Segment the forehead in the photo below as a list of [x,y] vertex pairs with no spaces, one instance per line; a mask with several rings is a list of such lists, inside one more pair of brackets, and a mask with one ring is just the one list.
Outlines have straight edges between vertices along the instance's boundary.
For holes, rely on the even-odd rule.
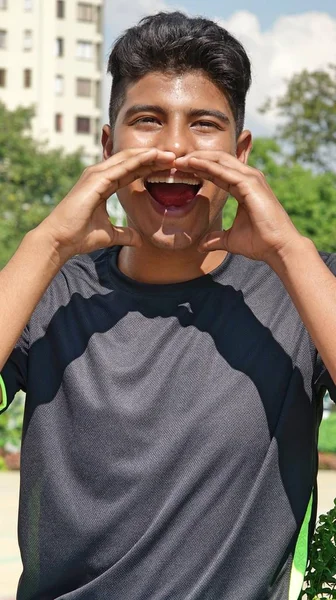
[[170,110],[182,110],[186,108],[214,108],[220,110],[224,110],[228,116],[233,117],[229,102],[223,92],[201,71],[194,71],[182,74],[170,74],[158,72],[154,72],[147,74],[136,82],[131,84],[127,87],[125,101],[121,110],[122,113],[126,112],[129,106],[139,103],[148,104],[159,104],[166,107]]

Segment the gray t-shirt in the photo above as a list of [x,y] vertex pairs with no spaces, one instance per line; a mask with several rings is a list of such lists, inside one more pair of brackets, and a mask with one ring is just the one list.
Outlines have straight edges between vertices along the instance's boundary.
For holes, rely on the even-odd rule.
[[[24,568],[16,600],[285,600],[298,598],[306,564],[307,546],[316,519],[317,437],[326,387],[335,401],[336,389],[283,283],[267,264],[230,254],[214,272],[187,282],[161,285],[138,283],[118,271],[119,246],[70,259],[49,285],[1,373],[10,403],[20,388],[27,392],[22,445],[19,538]],[[320,253],[321,258],[336,274],[336,254]]]

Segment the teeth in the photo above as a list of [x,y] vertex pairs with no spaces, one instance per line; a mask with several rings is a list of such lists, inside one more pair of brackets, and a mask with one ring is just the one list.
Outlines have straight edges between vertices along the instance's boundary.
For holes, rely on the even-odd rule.
[[150,176],[150,177],[146,179],[146,183],[182,183],[192,185],[200,185],[201,181],[197,179],[181,177],[169,176],[170,177],[154,176]]

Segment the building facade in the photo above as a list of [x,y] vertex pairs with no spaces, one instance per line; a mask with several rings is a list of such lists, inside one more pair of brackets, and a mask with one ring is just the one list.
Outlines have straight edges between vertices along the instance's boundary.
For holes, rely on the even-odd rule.
[[82,158],[86,165],[102,161],[101,134],[102,118],[103,38],[103,22],[104,0],[88,0],[84,2],[76,0],[0,0],[0,99],[8,109],[13,110],[20,105],[26,107],[34,105],[35,115],[32,121],[32,133],[34,138],[41,141],[48,141],[48,149],[63,147],[66,153],[82,148]]

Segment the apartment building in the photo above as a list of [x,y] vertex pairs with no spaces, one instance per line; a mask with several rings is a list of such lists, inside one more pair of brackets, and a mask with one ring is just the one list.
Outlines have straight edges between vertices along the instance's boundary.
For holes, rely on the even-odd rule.
[[0,99],[11,111],[18,106],[35,106],[35,116],[32,122],[34,139],[47,140],[49,148],[63,147],[66,152],[72,152],[81,147],[84,163],[89,164],[102,160],[101,138],[102,116],[103,36],[103,22],[104,0],[0,0]]

